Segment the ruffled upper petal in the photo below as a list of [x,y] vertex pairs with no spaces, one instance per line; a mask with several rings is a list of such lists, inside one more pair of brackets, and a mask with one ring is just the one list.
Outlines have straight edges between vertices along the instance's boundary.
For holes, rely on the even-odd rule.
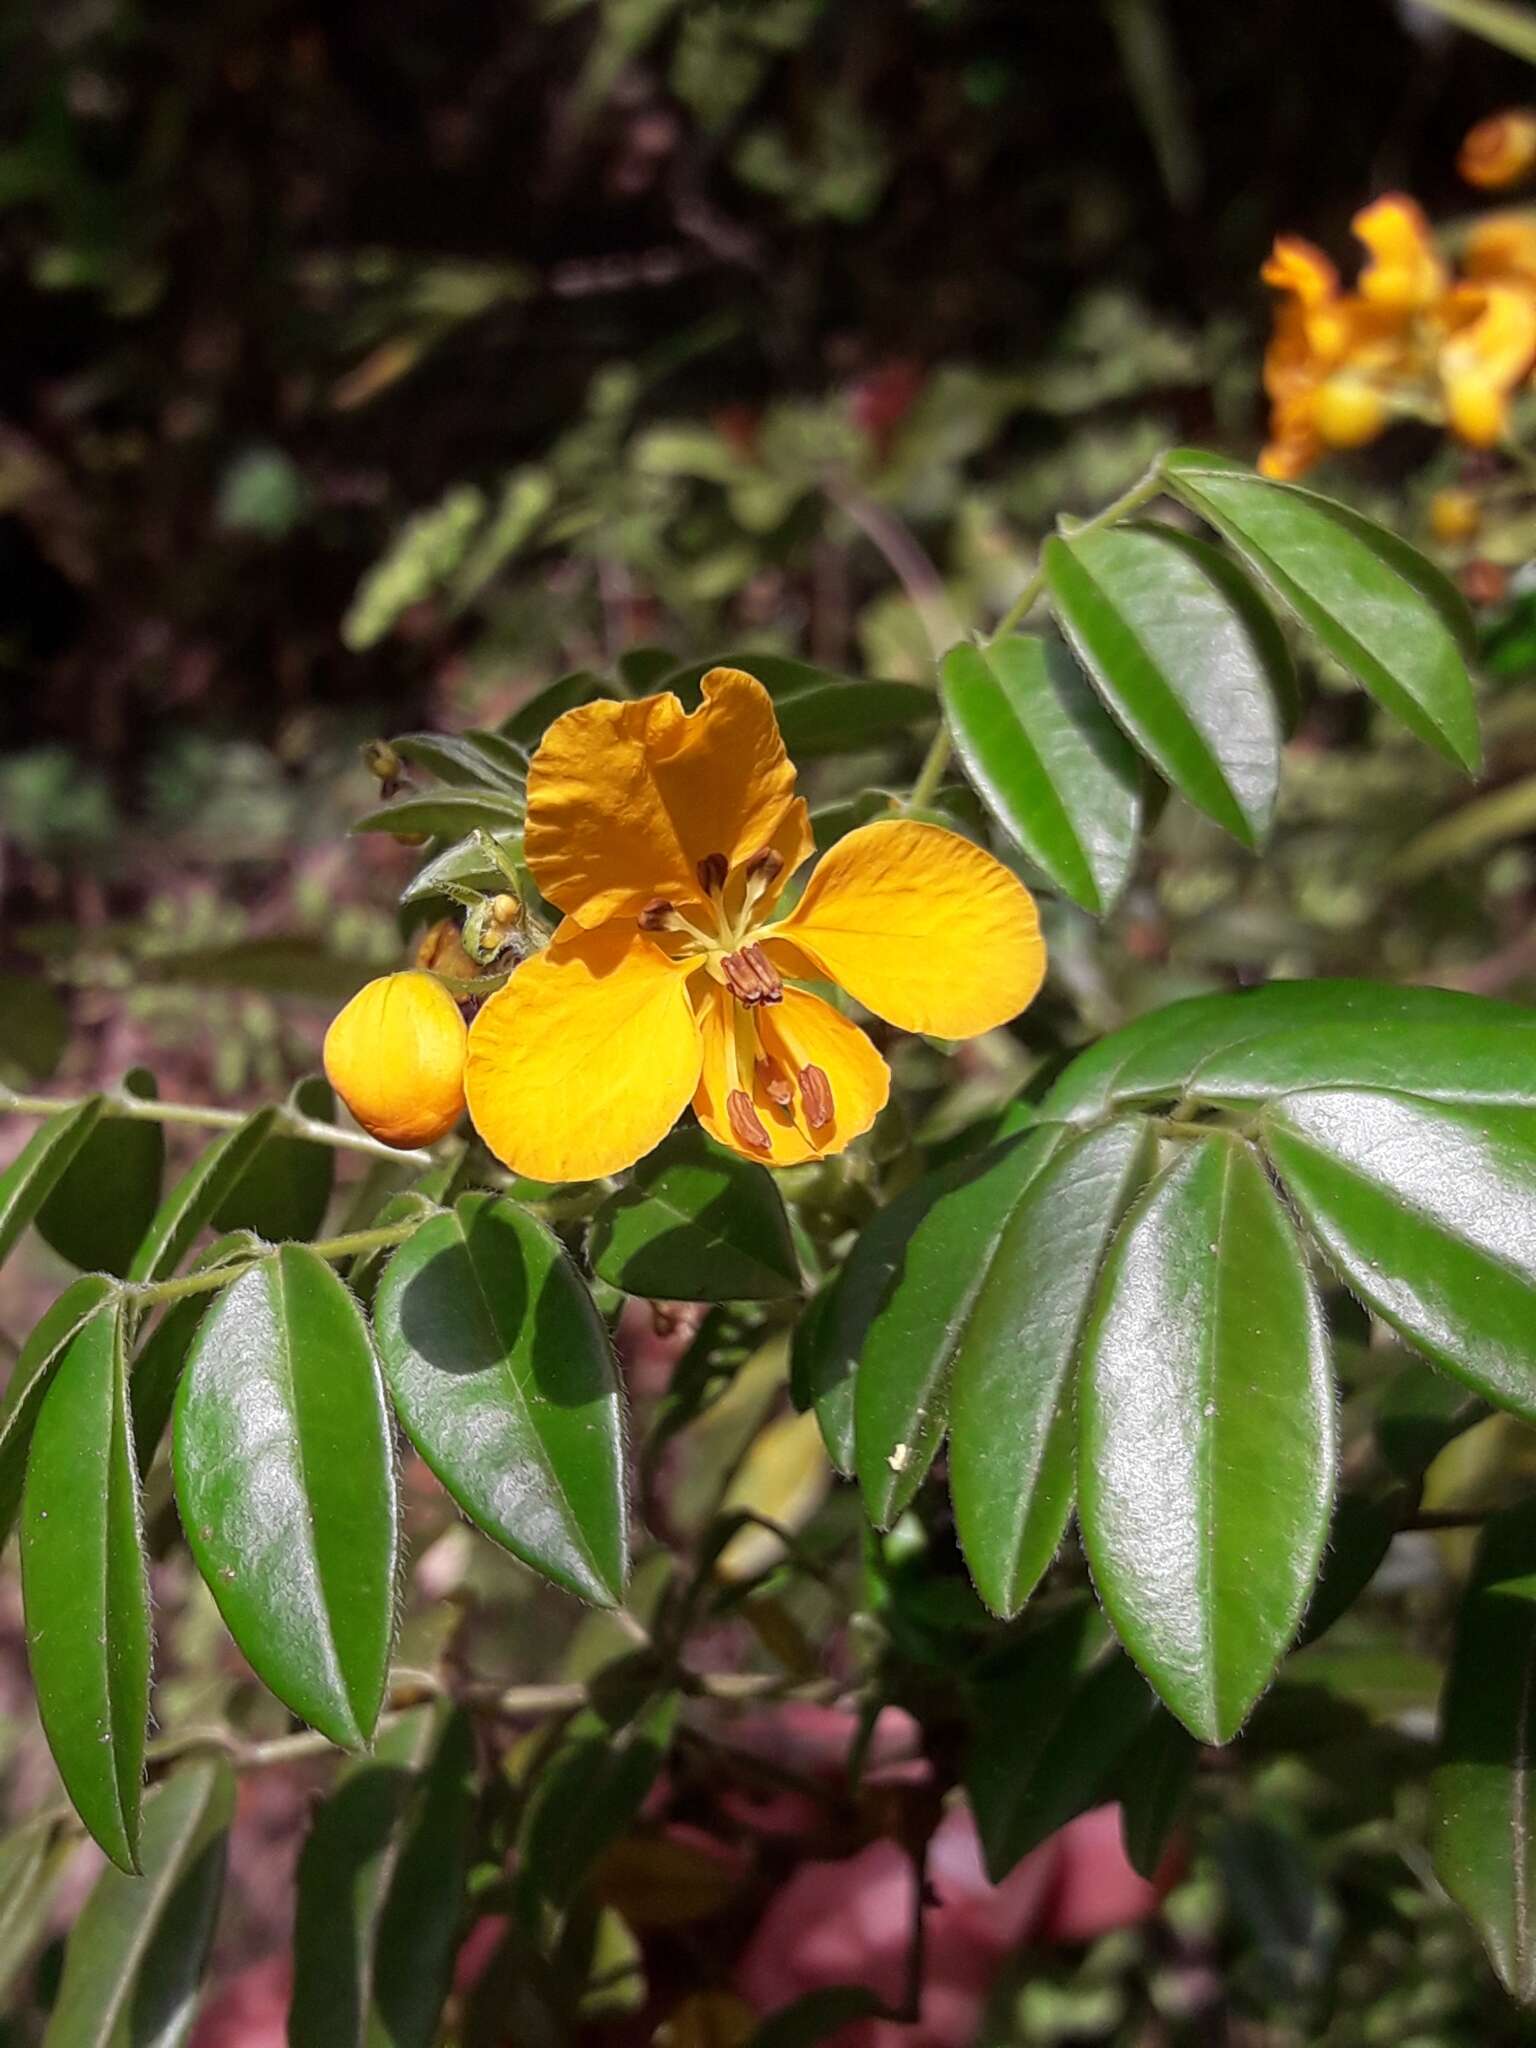
[[[1044,979],[1045,951],[1033,897],[1011,872],[985,850],[954,833],[917,821],[896,819],[862,826],[837,842],[817,866],[796,908],[765,937],[770,955],[786,940],[820,974],[841,985],[869,1010],[902,1029],[948,1038],[969,1038],[997,1026],[1027,1007]],[[779,960],[783,971],[804,974],[804,967],[787,950]]]
[[621,1170],[654,1148],[680,1115],[698,1083],[702,1050],[682,968],[632,926],[619,923],[591,933],[564,928],[553,944],[517,968],[506,986],[486,1002],[470,1028],[465,1090],[472,1122],[491,1151],[513,1171],[541,1181],[585,1180]]
[[701,707],[690,715],[670,693],[630,702],[601,701],[571,710],[552,723],[530,765],[525,849],[530,869],[543,895],[589,929],[612,917],[632,917],[659,895],[683,907],[702,902],[697,866],[711,855],[723,855],[730,869],[798,834],[787,821],[794,805],[795,771],[784,750],[770,696],[758,681],[740,670],[714,669],[703,678]]
[[[780,1002],[747,1013],[713,983],[699,1011],[705,1055],[693,1109],[712,1137],[746,1157],[781,1168],[838,1153],[871,1126],[889,1096],[890,1074],[885,1061],[864,1032],[819,997],[787,987]],[[726,1039],[737,1032],[734,1078],[742,1083],[767,1146],[745,1143],[729,1112],[729,1097],[734,1084]],[[818,1070],[825,1090],[812,1083],[808,1093],[801,1077],[807,1066]]]

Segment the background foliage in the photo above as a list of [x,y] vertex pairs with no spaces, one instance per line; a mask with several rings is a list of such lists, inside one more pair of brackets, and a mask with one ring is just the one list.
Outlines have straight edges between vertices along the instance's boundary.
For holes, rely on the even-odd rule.
[[[1224,1139],[1274,1081],[1215,1067],[1188,1164],[1164,1184],[1192,1245],[1230,1229],[1292,1242],[1255,1138],[1352,1287],[1326,1286],[1343,1503],[1303,1643],[1234,1750],[1194,1749],[1098,1624],[1071,1545],[1025,1624],[1007,1609],[1065,1516],[1042,1494],[1041,1528],[994,1527],[986,1476],[923,1420],[952,1363],[890,1334],[929,1379],[868,1378],[908,1412],[838,1411],[825,1363],[880,1338],[858,1255],[787,1342],[801,1281],[875,1216],[929,1230],[939,1272],[975,1234],[963,1204],[1002,1106],[1074,1051],[1174,998],[1331,974],[1528,999],[1535,667],[1521,570],[1531,515],[1520,477],[1406,427],[1320,484],[1439,554],[1477,601],[1482,783],[1346,686],[1338,644],[1296,635],[1304,710],[1278,782],[1224,774],[1194,715],[1136,736],[1185,795],[1085,784],[1076,813],[1120,825],[1021,847],[1053,883],[1052,982],[1018,1031],[958,1061],[915,1043],[899,1054],[906,1128],[892,1124],[849,1173],[736,1181],[682,1136],[645,1168],[642,1202],[533,1201],[538,1221],[454,1209],[449,1175],[394,1194],[363,1159],[243,1120],[311,1070],[326,1010],[401,947],[394,902],[421,858],[383,833],[342,839],[372,794],[354,747],[374,733],[499,725],[536,737],[527,704],[557,677],[655,688],[661,676],[720,650],[809,660],[833,679],[784,672],[786,736],[811,774],[825,833],[912,783],[934,728],[930,637],[992,623],[1040,568],[1091,670],[1091,583],[1129,588],[1136,550],[1174,545],[1115,530],[1040,547],[1057,514],[1097,514],[1166,446],[1194,441],[1250,460],[1260,434],[1256,271],[1278,227],[1342,246],[1347,216],[1375,190],[1404,183],[1441,218],[1467,208],[1451,171],[1465,126],[1530,87],[1507,51],[1388,5],[279,7],[193,15],[162,5],[22,11],[0,33],[0,1081],[89,1099],[98,1082],[215,1104],[231,1131],[214,1153],[186,1128],[79,1113],[50,1131],[47,1169],[72,1183],[0,1280],[1,1326],[33,1326],[0,1413],[0,1500],[14,1517],[25,1434],[71,1504],[27,1566],[78,1641],[105,1637],[75,1800],[106,1847],[124,1849],[141,1743],[135,1456],[158,1643],[142,1861],[153,1879],[91,1879],[55,1803],[8,1591],[1,1962],[16,2042],[182,2039],[238,1814],[214,1956],[216,1998],[287,1950],[295,1857],[294,2040],[430,2039],[455,1947],[492,1927],[500,1944],[448,2006],[455,2039],[676,2038],[741,2017],[680,2010],[750,1940],[788,1876],[814,1856],[911,1842],[965,1784],[994,1872],[1108,1795],[1126,1799],[1139,1866],[1177,1841],[1160,1916],[1083,1949],[1032,1946],[997,1978],[986,2037],[1476,2043],[1523,2037],[1450,1887],[1523,1992],[1529,1948],[1506,1920],[1528,1849],[1497,1777],[1465,1840],[1426,1853],[1435,1716],[1459,1608],[1467,1667],[1529,1655],[1526,1425],[1431,1375],[1368,1323],[1359,1298],[1526,1407],[1525,1244],[1463,1242],[1487,1174],[1524,1187],[1524,1033],[1405,991],[1392,1040],[1407,1172],[1483,1174],[1408,1274],[1454,1261],[1451,1310],[1373,1294],[1380,1253],[1337,1103],[1292,1096]],[[556,1231],[583,1251],[615,1319],[647,1529],[627,1622],[585,1612],[472,1535],[418,1462],[400,1480],[409,1575],[390,1720],[369,1760],[335,1770],[230,1647],[217,1612],[218,1502],[188,1519],[200,1579],[178,1532],[163,1438],[179,1397],[217,1425],[219,1314],[339,1318],[324,1341],[350,1430],[370,1403],[350,1310],[303,1240],[441,1209],[414,1238]],[[378,1710],[395,1581],[392,1514],[375,1531],[371,1637],[329,1593],[322,1528],[302,1577],[307,1605],[275,1646],[222,1615],[271,1690],[319,1729],[354,1738]],[[729,1734],[743,1700],[891,1702],[914,1716],[929,1777],[908,1793],[771,1756],[755,1775]],[[1033,1182],[1005,1160],[1009,1227],[1027,1242],[1070,1205],[1074,1166],[1119,1175],[1128,1203],[1141,1110],[1176,1105],[1196,1063],[1134,1091],[1059,1083],[1067,1136]],[[1314,1489],[1285,1559],[1322,1550],[1320,1344],[1298,1261],[1276,1312]],[[952,662],[943,681],[962,761],[1005,826],[1038,823],[1040,784],[988,778],[988,716],[1010,680]],[[78,1269],[164,1277],[295,1240],[203,1310],[190,1291],[146,1329]],[[1524,1698],[1453,1681],[1444,1710],[1474,1765],[1517,1750]],[[1239,1697],[1164,1695],[1208,1743],[1267,1678],[1266,1645],[1212,1640]],[[410,1424],[411,1362],[368,1247],[346,1271],[380,1330],[395,1409]],[[1488,494],[1476,544],[1431,539],[1428,504],[1452,480]],[[788,1399],[819,1392],[883,1538]],[[1104,1310],[1091,1432],[1117,1424],[1113,1305]],[[356,1446],[374,1507],[395,1482],[380,1408]],[[535,1560],[588,1593],[614,1590],[608,1552]],[[740,1814],[769,1789],[811,1801],[778,1838]],[[1162,1603],[1111,1618],[1147,1669]],[[1266,1602],[1278,1637],[1310,1593],[1309,1573]],[[998,1390],[957,1373],[956,1399],[990,1422]],[[431,758],[408,762],[419,797],[436,790]]]

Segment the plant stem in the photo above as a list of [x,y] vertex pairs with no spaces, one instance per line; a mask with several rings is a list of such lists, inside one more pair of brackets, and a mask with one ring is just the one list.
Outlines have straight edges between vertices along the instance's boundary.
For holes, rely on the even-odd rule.
[[[1160,457],[1133,485],[1091,518],[1077,523],[1064,517],[1057,521],[1062,533],[1077,537],[1116,523],[1159,495],[1164,487]],[[993,643],[1017,628],[1046,586],[1044,566],[1037,568],[1014,603],[1004,614],[990,638]]]
[[[434,1164],[431,1151],[396,1149],[360,1131],[351,1131],[283,1107],[277,1117],[283,1134],[340,1149],[423,1168]],[[217,1129],[234,1129],[246,1121],[245,1111],[141,1098],[125,1092],[105,1092],[105,1114],[132,1120],[191,1125]],[[78,1108],[88,1097],[27,1094],[0,1087],[0,1115],[47,1117]]]
[[906,802],[906,806],[909,810],[922,808],[931,802],[947,769],[952,749],[951,737],[946,723],[941,716],[939,726],[930,744]]
[[936,660],[964,635],[948,599],[942,576],[915,537],[898,516],[865,495],[849,482],[834,475],[823,479],[824,493],[860,530],[882,556],[901,585],[923,625]]
[[[158,1282],[124,1285],[119,1292],[139,1305],[150,1305],[227,1287],[268,1256],[264,1253],[244,1260],[231,1260],[228,1264]],[[405,1222],[363,1230],[309,1244],[306,1248],[326,1260],[338,1260],[403,1243],[420,1226],[420,1217]]]

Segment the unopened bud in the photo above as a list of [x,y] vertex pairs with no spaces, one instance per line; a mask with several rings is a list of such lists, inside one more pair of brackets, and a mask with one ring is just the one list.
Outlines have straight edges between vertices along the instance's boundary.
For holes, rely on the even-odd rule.
[[372,739],[364,744],[360,750],[364,766],[386,789],[398,783],[403,773],[403,763],[394,749],[383,739]]
[[509,892],[503,892],[493,898],[490,905],[491,918],[497,924],[505,927],[515,925],[520,921],[521,907],[517,898]]

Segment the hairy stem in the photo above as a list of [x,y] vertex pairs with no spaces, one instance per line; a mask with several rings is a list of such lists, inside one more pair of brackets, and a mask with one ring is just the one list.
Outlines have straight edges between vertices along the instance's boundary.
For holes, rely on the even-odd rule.
[[[302,1114],[286,1105],[277,1112],[280,1133],[343,1150],[424,1168],[434,1163],[431,1151],[396,1149],[360,1131],[349,1130]],[[104,1114],[140,1121],[190,1125],[216,1129],[233,1129],[246,1122],[246,1111],[142,1098],[123,1091],[106,1091]],[[80,1107],[88,1095],[60,1096],[22,1093],[0,1086],[0,1114],[47,1118]]]

